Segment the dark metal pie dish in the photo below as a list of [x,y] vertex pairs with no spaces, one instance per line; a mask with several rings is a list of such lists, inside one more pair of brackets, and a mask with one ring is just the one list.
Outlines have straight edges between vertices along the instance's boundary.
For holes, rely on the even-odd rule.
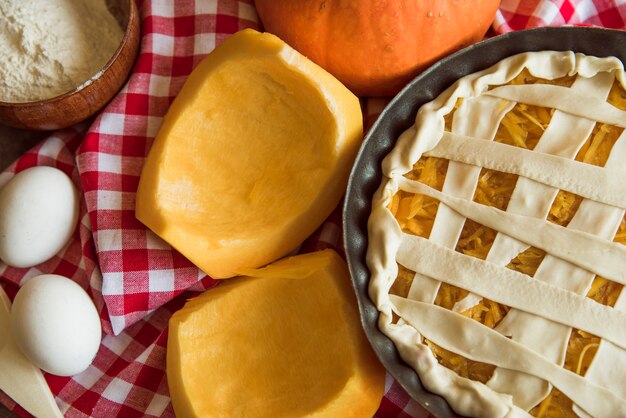
[[626,32],[599,28],[583,27],[553,27],[514,32],[489,39],[469,47],[438,62],[408,84],[386,107],[368,133],[360,150],[351,173],[343,210],[344,244],[348,264],[357,296],[363,326],[370,342],[382,363],[408,394],[432,414],[438,417],[458,417],[444,398],[425,389],[414,369],[402,360],[394,344],[378,327],[379,311],[368,295],[370,275],[366,262],[366,254],[368,246],[368,234],[367,225],[372,206],[372,199],[382,180],[381,161],[393,148],[398,137],[415,122],[415,117],[419,108],[434,99],[461,77],[483,70],[510,56],[524,52],[549,50],[578,52],[599,57],[613,56],[626,63]]

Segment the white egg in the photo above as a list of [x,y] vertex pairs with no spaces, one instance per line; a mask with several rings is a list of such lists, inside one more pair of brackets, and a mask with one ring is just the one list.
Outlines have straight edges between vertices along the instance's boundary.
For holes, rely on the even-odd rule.
[[13,267],[31,267],[46,261],[53,257],[69,242],[77,224],[79,208],[79,197],[76,189],[70,178],[60,170],[52,167],[40,166],[24,170],[13,177],[0,191],[0,260]]
[[11,328],[15,341],[24,354],[38,367],[47,372],[61,376],[72,376],[85,370],[92,362],[99,348],[101,340],[101,326],[98,313],[90,297],[77,283],[63,276],[48,274],[34,277],[26,282],[17,293],[11,309]]

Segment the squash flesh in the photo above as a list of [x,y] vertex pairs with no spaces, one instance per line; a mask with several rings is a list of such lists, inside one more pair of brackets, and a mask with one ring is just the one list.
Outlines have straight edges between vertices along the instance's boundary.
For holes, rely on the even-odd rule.
[[[315,92],[300,87],[299,98],[289,97],[283,98],[280,89],[287,88],[268,75],[252,71],[255,66],[271,66],[273,73],[293,88],[299,81],[285,69],[261,59],[225,65],[201,85],[192,102],[185,107],[179,116],[179,120],[166,134],[176,139],[168,141],[164,150],[164,163],[169,166],[164,172],[156,193],[163,198],[163,209],[176,212],[181,198],[191,202],[209,203],[185,208],[190,210],[180,222],[191,225],[205,221],[216,234],[231,234],[232,239],[244,237],[248,232],[237,227],[237,222],[221,222],[220,218],[210,216],[212,211],[221,212],[231,211],[234,220],[245,219],[248,228],[263,231],[276,220],[269,216],[250,216],[249,207],[242,202],[258,207],[266,207],[268,212],[285,213],[291,205],[300,212],[307,207],[303,200],[290,199],[290,189],[273,187],[293,177],[294,187],[305,195],[316,195],[318,184],[332,164],[333,153],[332,144],[317,140],[317,135],[323,138],[336,138],[337,128],[328,109],[324,109],[323,102],[314,98]],[[190,166],[204,171],[204,175],[214,180],[220,179],[224,184],[213,182],[184,183],[180,181],[180,173],[188,170]],[[199,129],[206,131],[214,153],[210,153],[198,142],[189,147],[179,150],[180,144],[189,144],[188,135],[202,135]],[[284,135],[278,135],[266,126],[269,114],[284,131]],[[242,172],[236,183],[222,176],[237,172]],[[316,155],[323,156],[319,159],[292,158],[299,155]],[[237,89],[245,91],[246,95],[226,93]],[[222,94],[210,93],[216,88],[227,90]],[[241,123],[242,111],[248,120],[245,124]],[[306,172],[308,176],[295,176],[298,171]],[[251,71],[244,77],[236,73]],[[263,85],[263,90],[257,89],[254,85]],[[315,127],[316,121],[322,121],[321,126]],[[234,73],[238,78],[227,74]]]
[[138,188],[136,211],[137,218],[208,274],[216,278],[232,277],[241,269],[265,265],[289,253],[317,228],[337,205],[344,191],[350,167],[362,138],[362,117],[358,99],[336,80],[272,35],[245,30],[228,39],[202,62],[190,76],[168,113],[147,159]]
[[362,331],[346,265],[332,250],[288,258],[259,271],[248,271],[250,277],[235,278],[190,301],[170,319],[167,356],[167,374],[174,408],[178,416],[268,416],[373,416],[380,402],[384,387],[384,370],[374,355]]

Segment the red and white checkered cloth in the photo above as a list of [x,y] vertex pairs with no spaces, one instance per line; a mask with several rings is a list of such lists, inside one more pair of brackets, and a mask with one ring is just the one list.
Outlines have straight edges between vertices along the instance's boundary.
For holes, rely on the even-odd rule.
[[492,27],[498,34],[518,30],[547,26],[579,25],[592,26],[597,26],[616,29],[626,29],[626,1],[621,0],[503,0]]
[[[127,84],[114,100],[91,122],[56,132],[23,156],[0,175],[0,187],[17,172],[35,165],[56,166],[71,176],[84,195],[81,208],[80,224],[71,243],[52,260],[31,269],[10,268],[0,263],[0,282],[12,300],[23,278],[43,273],[55,273],[70,277],[83,286],[94,299],[102,320],[105,336],[95,361],[85,372],[73,377],[45,376],[65,417],[173,417],[164,370],[168,318],[190,297],[215,285],[216,281],[206,277],[196,267],[139,223],[134,216],[135,192],[145,156],[168,108],[188,75],[197,63],[228,35],[247,27],[258,28],[257,17],[252,0],[138,0],[142,27],[140,54]],[[497,33],[537,26],[575,24],[626,28],[626,1],[581,1],[503,0],[492,29]],[[404,392],[397,383],[388,376],[385,396],[377,413],[377,417],[426,417],[426,412]],[[302,252],[331,247],[341,251],[341,223],[338,209],[303,245]],[[363,100],[367,124],[372,123],[387,102],[380,99]],[[21,416],[29,415],[0,392],[0,401]]]

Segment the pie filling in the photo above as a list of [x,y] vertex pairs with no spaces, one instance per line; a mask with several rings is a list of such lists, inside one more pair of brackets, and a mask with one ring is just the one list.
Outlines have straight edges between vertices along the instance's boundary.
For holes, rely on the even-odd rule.
[[371,271],[370,294],[381,312],[380,327],[396,344],[403,359],[416,369],[426,389],[443,395],[458,413],[473,416],[626,416],[626,296],[619,297],[626,280],[626,132],[626,94],[622,64],[614,58],[600,59],[579,54],[544,51],[514,56],[485,71],[464,78],[419,111],[415,126],[405,132],[383,163],[384,180],[374,198],[369,227],[368,265]]

